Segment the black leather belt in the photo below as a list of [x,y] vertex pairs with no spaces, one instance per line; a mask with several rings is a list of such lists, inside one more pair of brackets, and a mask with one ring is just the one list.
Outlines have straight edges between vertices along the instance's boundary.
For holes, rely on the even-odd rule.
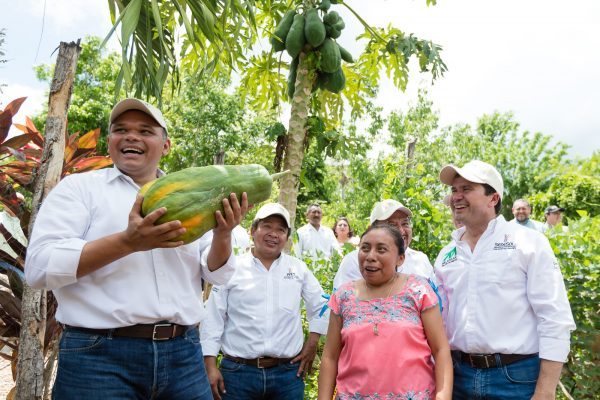
[[488,354],[469,354],[456,350],[452,350],[452,355],[474,368],[484,369],[498,367],[504,365],[508,365],[518,361],[538,356],[538,353],[520,355],[522,354],[502,354],[498,353]]
[[247,359],[239,357],[234,357],[223,353],[223,357],[237,363],[247,365],[253,366],[259,368],[271,368],[283,364],[288,363],[294,358],[284,358],[264,357],[260,357],[252,359]]
[[146,324],[141,324],[111,329],[96,329],[64,325],[65,330],[74,330],[101,335],[110,335],[114,337],[120,337],[141,338],[155,340],[168,340],[182,335],[190,329],[198,327],[198,324],[189,326],[169,323]]

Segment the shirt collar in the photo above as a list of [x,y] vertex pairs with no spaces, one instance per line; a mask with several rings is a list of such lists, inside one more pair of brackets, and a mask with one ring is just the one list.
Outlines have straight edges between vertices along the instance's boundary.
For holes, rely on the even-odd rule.
[[[501,215],[500,215],[490,221],[485,231],[482,236],[483,237],[489,233],[493,233],[496,229],[498,227],[502,225],[506,222],[505,218]],[[467,227],[462,227],[457,229],[452,232],[451,237],[456,241],[460,241],[460,239],[463,235]]]
[[[134,181],[129,177],[129,176],[125,174],[114,165],[113,166],[113,167],[108,169],[108,182],[112,182],[116,179],[122,179],[119,177],[123,177],[128,180],[132,182]],[[165,172],[158,168],[157,173],[157,178],[161,177],[165,175],[166,175]]]

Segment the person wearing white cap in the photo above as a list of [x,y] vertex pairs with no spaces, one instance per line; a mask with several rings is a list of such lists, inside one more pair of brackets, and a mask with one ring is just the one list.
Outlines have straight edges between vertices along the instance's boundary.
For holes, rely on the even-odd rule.
[[[380,220],[396,227],[402,235],[405,248],[405,258],[404,262],[398,271],[407,274],[415,274],[423,277],[427,279],[432,279],[435,283],[435,277],[431,263],[425,254],[409,247],[412,240],[412,212],[398,201],[391,199],[387,199],[375,204],[370,216],[370,223],[373,224]],[[338,288],[345,283],[363,278],[359,270],[358,249],[347,254],[343,259],[334,278],[333,286],[334,290]]]
[[553,399],[563,364],[569,352],[571,332],[575,327],[559,266],[548,241],[541,233],[506,221],[500,214],[503,186],[502,177],[492,165],[475,159],[461,167],[446,165],[440,172],[440,181],[452,188],[450,201],[457,219],[465,225],[452,233],[452,242],[442,249],[435,263],[435,271],[442,297],[446,297],[444,304],[445,325],[454,361],[454,382],[453,399],[489,398],[494,399]]
[[[303,378],[310,374],[317,349],[319,337],[327,332],[329,311],[325,309],[326,301],[320,284],[304,262],[283,252],[291,231],[289,212],[279,203],[270,203],[262,206],[258,211],[251,227],[251,233],[254,243],[252,250],[239,257],[236,272],[227,284],[214,287],[207,303],[208,316],[201,326],[201,340],[208,376],[215,399],[269,399],[302,400],[304,395]],[[304,300],[310,333],[304,344],[301,316],[301,300]],[[220,351],[223,355],[219,369],[216,363],[216,358]]]
[[328,258],[335,252],[340,252],[340,246],[331,228],[321,225],[322,215],[322,210],[319,204],[313,203],[307,208],[306,215],[308,223],[297,230],[298,241],[293,248],[294,254],[299,258],[306,257],[310,257],[314,259],[324,258]]
[[205,314],[202,302],[202,278],[214,284],[224,284],[236,270],[231,248],[231,232],[247,212],[247,195],[243,195],[240,204],[234,194],[223,200],[224,213],[217,212],[211,249],[201,253],[197,241],[185,245],[173,239],[185,232],[180,220],[154,225],[166,210],[161,208],[143,217],[141,211],[142,197],[137,194],[141,186],[163,174],[158,168],[159,159],[170,151],[166,122],[158,109],[142,100],[126,99],[115,105],[110,116],[108,150],[115,167],[67,176],[49,193],[38,214],[29,244],[25,270],[27,282],[33,287],[51,289],[58,302],[56,318],[64,328],[59,347],[58,366],[53,391],[54,398],[68,399],[148,398],[159,399],[213,399],[205,371],[197,326]]

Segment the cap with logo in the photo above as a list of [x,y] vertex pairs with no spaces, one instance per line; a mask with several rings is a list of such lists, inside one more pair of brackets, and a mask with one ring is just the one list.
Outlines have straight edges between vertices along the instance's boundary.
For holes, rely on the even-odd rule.
[[393,213],[399,210],[405,213],[408,217],[412,217],[412,213],[409,209],[399,202],[395,200],[391,199],[387,199],[376,203],[371,213],[370,218],[370,223],[372,224],[376,221],[382,221],[386,220],[391,217]]
[[152,105],[142,100],[133,98],[128,98],[121,101],[114,106],[111,112],[110,117],[110,125],[122,114],[127,111],[132,110],[136,110],[141,111],[149,115],[163,128],[167,131],[167,125],[165,120],[160,110]]
[[504,189],[502,176],[500,174],[493,166],[485,162],[478,160],[474,160],[467,163],[461,168],[454,165],[448,165],[443,168],[440,173],[440,181],[447,185],[452,185],[454,178],[458,175],[471,182],[490,185],[500,196],[502,199]]
[[264,219],[272,215],[279,215],[283,217],[288,227],[291,228],[290,215],[287,209],[278,203],[267,203],[260,208],[256,214],[254,220],[255,221]]
[[545,209],[545,214],[547,214],[559,212],[564,212],[565,210],[565,208],[559,207],[555,205],[551,205]]

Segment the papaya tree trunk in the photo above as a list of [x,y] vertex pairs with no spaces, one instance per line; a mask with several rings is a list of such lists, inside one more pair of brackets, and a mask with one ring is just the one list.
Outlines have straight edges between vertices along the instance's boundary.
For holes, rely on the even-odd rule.
[[309,74],[308,64],[306,61],[306,54],[302,51],[299,56],[299,61],[294,93],[291,103],[291,113],[288,130],[287,145],[285,150],[284,169],[291,172],[281,178],[280,188],[279,201],[290,213],[292,227],[294,226],[301,169],[304,156],[304,143],[307,131],[306,126],[309,109],[309,103],[312,87],[312,83]]
[[[29,224],[29,238],[39,209],[43,200],[49,192],[60,181],[63,165],[65,144],[67,113],[70,102],[78,57],[81,50],[78,42],[60,43],[55,70],[50,89],[48,112],[45,128],[45,142],[40,167],[35,176],[31,218]],[[42,399],[44,386],[44,343],[46,323],[46,308],[47,298],[45,290],[36,290],[25,284],[22,298],[21,325],[17,371],[16,394],[16,400],[23,400]]]

